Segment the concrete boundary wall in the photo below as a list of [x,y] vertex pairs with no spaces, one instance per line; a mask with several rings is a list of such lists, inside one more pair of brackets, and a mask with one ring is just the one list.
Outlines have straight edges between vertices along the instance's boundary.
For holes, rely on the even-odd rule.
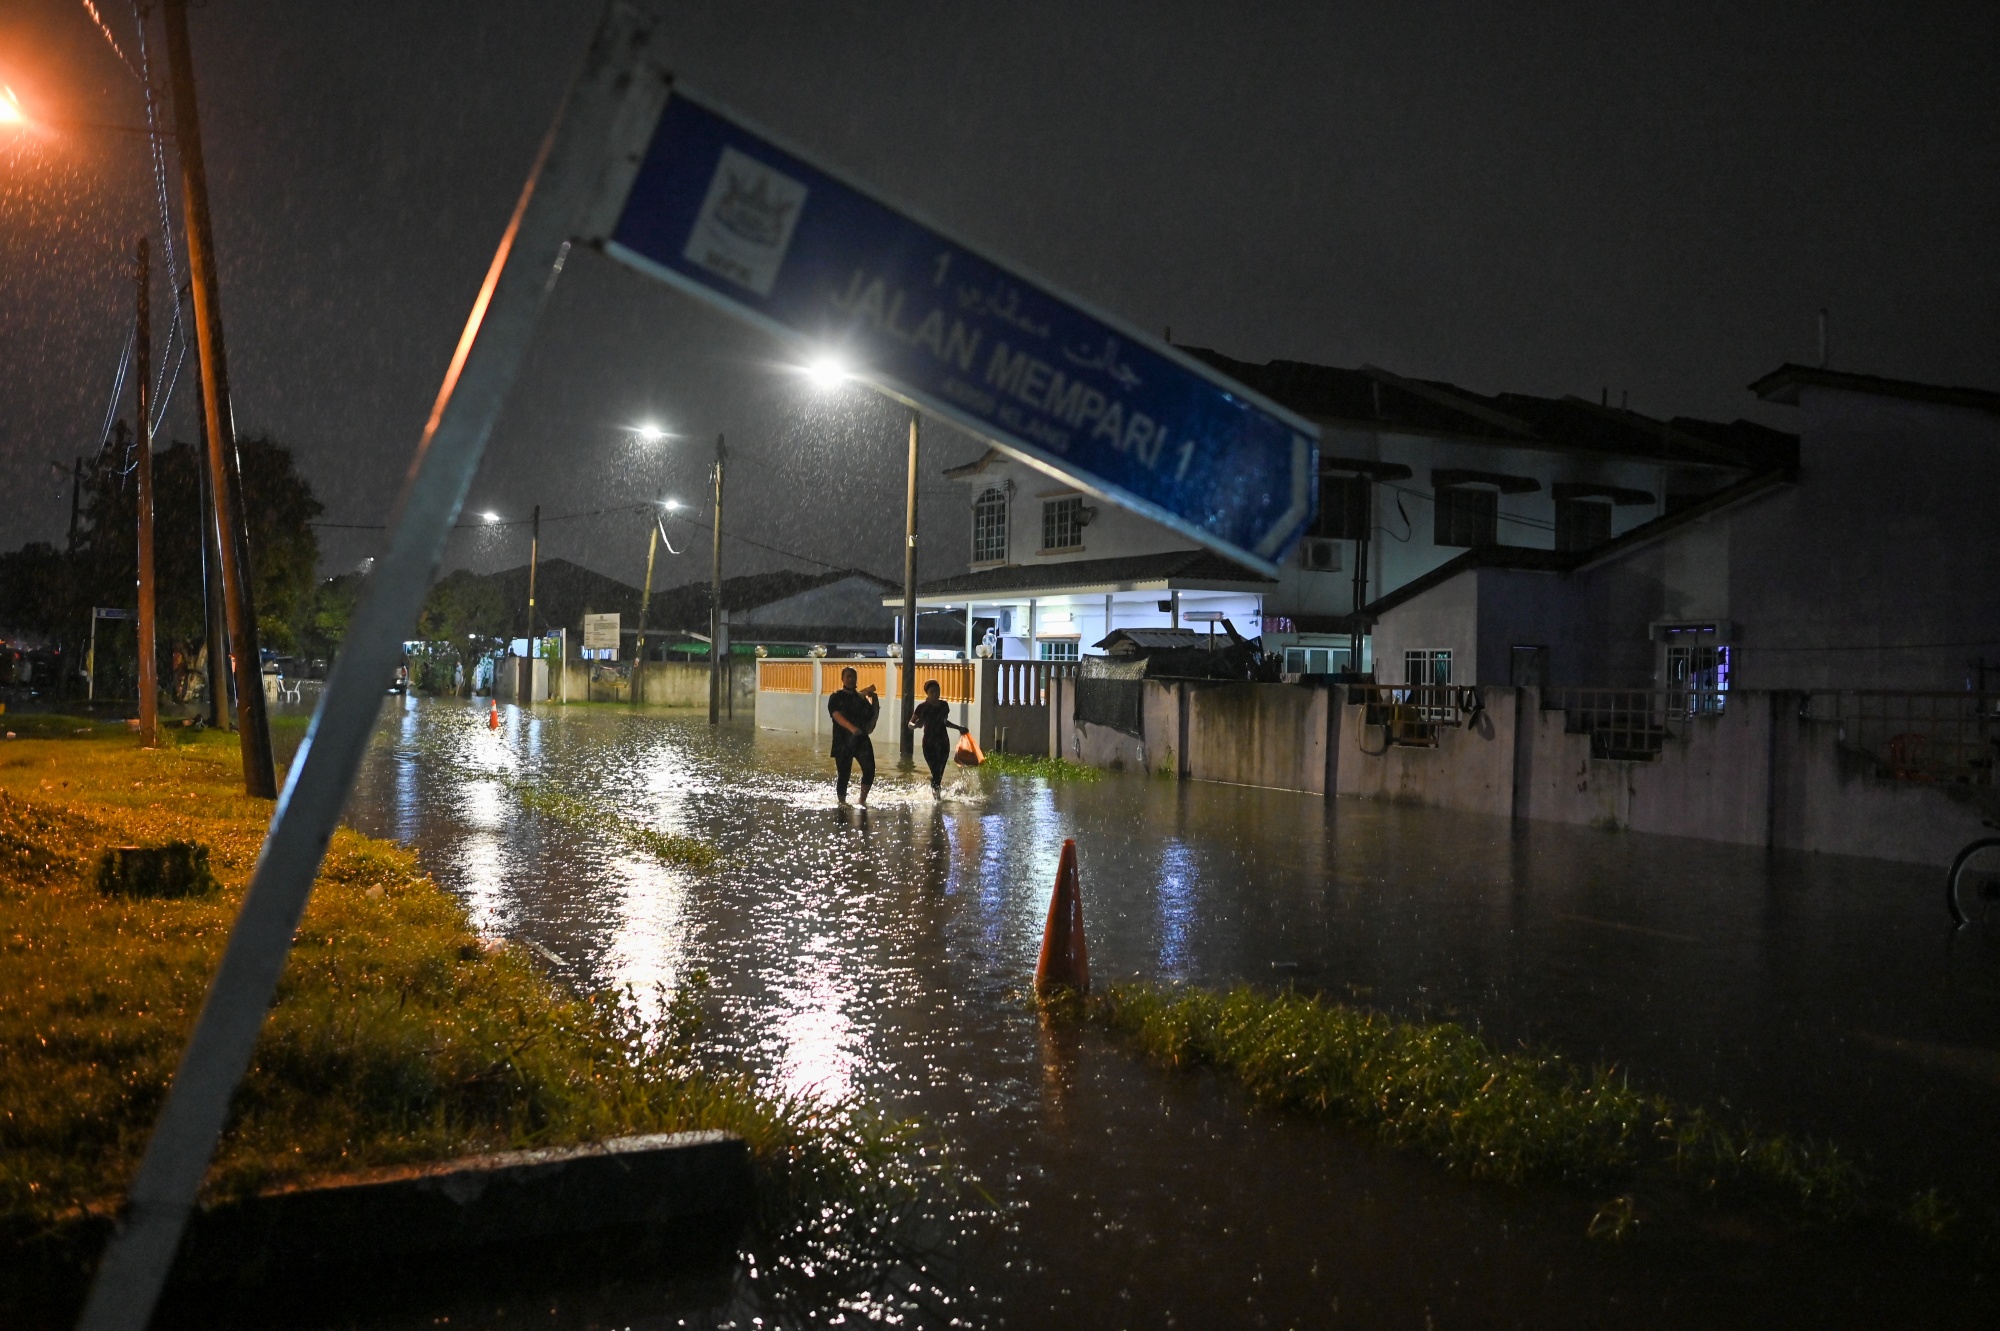
[[[646,663],[641,671],[643,703],[650,706],[707,708],[709,692],[709,665],[705,662],[660,661]],[[594,661],[572,658],[559,679],[550,683],[549,701],[631,702],[631,678],[592,680]],[[725,715],[731,705],[747,717],[756,706],[756,673],[753,663],[732,660],[725,665],[729,692],[725,694]]]
[[1680,722],[1655,761],[1595,759],[1589,735],[1569,732],[1564,711],[1541,709],[1539,690],[1488,686],[1476,690],[1483,706],[1461,726],[1438,727],[1435,747],[1387,746],[1383,727],[1367,724],[1365,708],[1332,687],[1146,680],[1141,736],[1073,720],[1073,691],[1057,697],[1053,741],[1062,756],[1101,767],[1312,793],[1403,802],[1457,811],[1942,866],[1967,842],[1985,833],[1982,818],[2000,818],[2000,790],[1894,781],[1877,776],[1871,762],[1839,748],[1835,723],[1803,719],[1802,694],[1734,691],[1723,714]]
[[1228,682],[1219,686],[1182,685],[1186,722],[1186,775],[1192,779],[1322,794],[1325,789],[1329,733],[1327,718],[1331,690]]

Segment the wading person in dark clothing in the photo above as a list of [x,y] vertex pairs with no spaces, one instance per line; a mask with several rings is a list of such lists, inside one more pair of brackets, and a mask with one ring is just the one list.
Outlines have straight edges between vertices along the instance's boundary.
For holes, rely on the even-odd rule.
[[949,721],[950,705],[941,699],[940,684],[935,679],[926,681],[924,688],[925,699],[912,710],[909,726],[922,731],[922,753],[931,773],[931,783],[934,795],[940,795],[943,775],[950,756],[951,746],[947,731],[955,729],[963,733],[965,728]]
[[859,803],[864,809],[876,773],[870,735],[879,714],[879,700],[874,686],[856,691],[857,671],[849,666],[841,671],[842,688],[828,697],[827,709],[834,725],[831,749],[837,771],[837,798],[843,805],[847,799],[851,769],[857,762],[860,769]]

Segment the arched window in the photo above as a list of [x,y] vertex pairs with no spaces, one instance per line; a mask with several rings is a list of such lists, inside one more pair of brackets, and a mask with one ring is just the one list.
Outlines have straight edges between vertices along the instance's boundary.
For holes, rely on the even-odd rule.
[[1003,489],[997,486],[986,489],[975,502],[973,513],[972,563],[1005,562],[1008,550],[1007,517],[1007,500]]

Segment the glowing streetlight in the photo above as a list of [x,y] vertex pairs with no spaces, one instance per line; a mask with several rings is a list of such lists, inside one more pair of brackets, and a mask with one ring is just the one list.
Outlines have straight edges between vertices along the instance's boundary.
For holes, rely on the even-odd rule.
[[824,390],[837,388],[844,384],[850,376],[848,368],[838,359],[830,355],[823,355],[806,366],[804,372],[815,387]]
[[498,524],[501,520],[500,515],[496,512],[490,510],[481,514],[482,520],[488,524]]
[[641,442],[648,444],[657,443],[669,437],[668,433],[655,422],[646,422],[634,427],[633,432]]
[[668,512],[676,512],[684,507],[680,500],[669,498],[661,501],[662,507]]
[[[913,760],[913,732],[908,724],[912,711],[916,675],[918,610],[916,584],[919,416],[913,407],[909,414],[908,459],[905,512],[904,612],[902,616],[902,639],[901,706],[904,725],[900,726],[902,759],[906,764]],[[851,369],[831,350],[820,352],[801,369],[815,388],[824,392],[839,388],[854,376]]]
[[11,87],[0,85],[0,126],[24,126],[29,123],[28,118]]

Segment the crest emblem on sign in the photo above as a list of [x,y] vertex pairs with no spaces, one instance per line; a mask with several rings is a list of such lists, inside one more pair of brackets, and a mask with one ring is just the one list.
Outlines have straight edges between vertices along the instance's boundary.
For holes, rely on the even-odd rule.
[[732,148],[724,148],[683,253],[685,259],[760,295],[768,295],[782,263],[807,193],[805,185]]

